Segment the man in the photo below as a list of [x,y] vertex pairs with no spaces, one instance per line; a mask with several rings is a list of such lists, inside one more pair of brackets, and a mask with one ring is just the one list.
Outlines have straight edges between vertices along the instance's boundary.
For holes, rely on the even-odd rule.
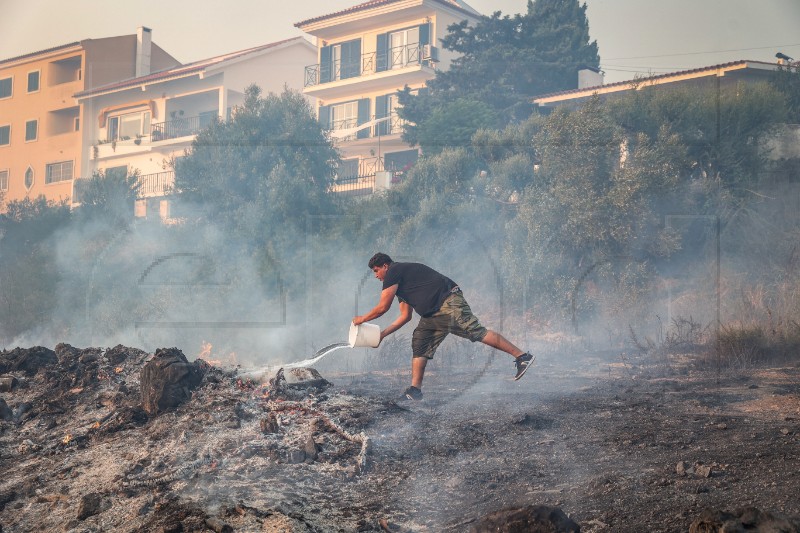
[[433,356],[437,348],[450,332],[473,342],[478,341],[507,353],[515,358],[516,372],[514,380],[520,379],[534,360],[534,356],[521,350],[497,332],[485,329],[472,313],[457,284],[442,274],[423,264],[395,262],[385,253],[377,253],[369,261],[368,265],[378,279],[384,283],[379,302],[369,313],[353,318],[353,324],[358,325],[382,316],[391,308],[394,297],[398,296],[400,316],[380,333],[380,340],[394,332],[411,320],[412,309],[422,316],[412,336],[412,385],[404,392],[407,399],[420,400],[423,396],[421,388],[426,364]]

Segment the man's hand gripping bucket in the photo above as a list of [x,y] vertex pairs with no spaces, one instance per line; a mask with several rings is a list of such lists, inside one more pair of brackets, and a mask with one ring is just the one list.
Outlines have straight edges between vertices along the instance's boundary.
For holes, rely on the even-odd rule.
[[350,347],[369,347],[376,348],[380,343],[380,328],[377,324],[363,323],[359,325],[351,324],[349,332],[349,343]]

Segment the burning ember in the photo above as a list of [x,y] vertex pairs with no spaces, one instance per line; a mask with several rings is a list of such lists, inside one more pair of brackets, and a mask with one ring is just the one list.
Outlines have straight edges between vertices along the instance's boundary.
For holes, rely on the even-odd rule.
[[62,443],[66,445],[67,444],[72,440],[72,436],[69,434],[66,434],[62,440]]

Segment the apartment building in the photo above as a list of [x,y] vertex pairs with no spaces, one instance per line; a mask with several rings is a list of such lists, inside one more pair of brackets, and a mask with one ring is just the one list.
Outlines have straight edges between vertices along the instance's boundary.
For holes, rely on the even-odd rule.
[[[316,47],[302,36],[210,58],[130,79],[114,82],[77,93],[75,97],[80,104],[86,121],[84,150],[81,155],[82,177],[90,177],[94,171],[125,174],[139,171],[141,187],[136,207],[136,216],[170,221],[172,215],[170,197],[174,182],[173,160],[184,156],[199,132],[216,119],[227,120],[235,106],[243,104],[245,88],[254,83],[266,93],[280,93],[286,87],[298,90],[302,87],[302,70],[297,68],[316,58]],[[80,203],[81,181],[75,180],[75,199]]]
[[426,81],[434,77],[438,69],[447,69],[455,56],[437,46],[450,25],[465,20],[475,24],[481,15],[461,0],[372,0],[344,10],[298,22],[294,25],[317,39],[317,58],[304,69],[304,94],[318,99],[319,119],[330,131],[342,156],[342,165],[338,168],[333,191],[351,194],[368,194],[377,189],[385,189],[402,178],[402,173],[418,159],[418,150],[407,145],[400,138],[402,124],[397,112],[397,91],[407,86],[413,91],[423,90]]
[[54,201],[70,201],[72,194],[73,180],[84,172],[81,160],[84,127],[80,106],[74,95],[79,92],[117,80],[131,78],[153,69],[166,69],[180,63],[151,41],[151,29],[140,27],[136,34],[98,39],[88,39],[0,61],[0,188],[7,201],[43,196]]

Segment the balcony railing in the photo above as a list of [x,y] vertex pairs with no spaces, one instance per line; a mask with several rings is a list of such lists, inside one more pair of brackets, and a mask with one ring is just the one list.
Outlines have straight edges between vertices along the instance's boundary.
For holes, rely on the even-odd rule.
[[383,170],[383,157],[374,157],[359,160],[358,165],[349,165],[347,161],[336,171],[331,188],[331,192],[340,193],[345,193],[348,195],[361,195],[370,194],[374,191],[375,184],[376,172]]
[[195,135],[210,125],[216,117],[211,114],[182,118],[160,123],[151,124],[151,141],[154,142],[188,136]]
[[372,52],[362,55],[359,62],[351,62],[335,61],[305,66],[304,88],[339,80],[357,77],[409,66],[410,65],[427,64],[431,61],[435,61],[435,56],[428,57],[424,54],[430,51],[435,51],[435,47],[416,43],[388,49],[381,52]]
[[359,196],[371,194],[375,191],[377,172],[386,170],[391,172],[391,184],[401,183],[404,175],[404,169],[396,169],[392,163],[388,169],[383,157],[374,157],[359,160],[358,165],[350,165],[346,162],[336,173],[330,188],[330,192],[350,196]]
[[175,171],[165,171],[149,174],[139,176],[139,189],[138,194],[139,198],[165,196],[171,193],[174,187]]
[[[365,123],[362,128],[358,128],[359,124],[356,118],[352,118],[334,121],[330,122],[330,131],[334,140],[338,142],[355,140],[359,138],[377,137],[402,133],[403,127],[406,123],[397,113],[392,113],[390,116],[383,119],[378,119],[379,123],[370,126]],[[346,130],[355,130],[348,135]]]

